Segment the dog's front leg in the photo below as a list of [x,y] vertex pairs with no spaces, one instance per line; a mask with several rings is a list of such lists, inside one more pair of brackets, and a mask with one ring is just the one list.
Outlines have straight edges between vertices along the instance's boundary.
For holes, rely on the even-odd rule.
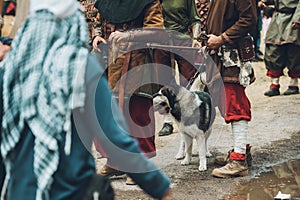
[[200,133],[202,134],[197,137],[197,141],[199,149],[199,171],[206,171],[207,169],[207,165],[206,152],[207,154],[206,149],[207,151],[206,146],[206,139],[204,133]]
[[176,156],[175,157],[176,160],[180,160],[184,158],[185,156],[185,145],[183,133],[180,133],[180,142],[178,152]]
[[193,138],[188,135],[184,133],[183,132],[185,147],[185,157],[183,161],[182,160],[181,165],[189,165],[191,160],[192,154],[192,146]]
[[208,139],[212,131],[211,127],[210,129],[206,131],[205,136],[205,141],[206,153],[206,157],[209,157],[207,158],[212,157],[212,155],[209,150],[207,142],[208,142]]

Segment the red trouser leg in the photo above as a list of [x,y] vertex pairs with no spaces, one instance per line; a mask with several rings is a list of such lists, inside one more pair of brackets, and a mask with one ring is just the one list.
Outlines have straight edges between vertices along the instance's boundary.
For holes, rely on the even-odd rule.
[[144,97],[134,95],[130,97],[129,106],[129,117],[127,112],[125,110],[124,115],[127,123],[129,127],[130,133],[132,137],[137,139],[139,146],[144,154],[148,157],[153,157],[156,155],[155,138],[155,127],[154,112],[152,108],[153,104],[151,99]]
[[251,107],[250,102],[247,96],[246,97],[245,89],[244,87],[238,84],[228,83],[224,83],[226,98],[226,112],[225,119],[226,123],[230,123],[232,121],[246,120],[249,121],[251,120]]

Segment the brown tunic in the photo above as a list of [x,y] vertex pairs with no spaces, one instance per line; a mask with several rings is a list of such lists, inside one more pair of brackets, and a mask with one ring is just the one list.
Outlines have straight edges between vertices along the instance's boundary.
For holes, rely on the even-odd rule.
[[[227,35],[226,39],[228,43],[226,44],[232,48],[236,48],[237,40],[253,30],[255,28],[257,19],[255,1],[253,0],[211,0],[209,10],[207,21],[207,30],[208,34],[213,34],[218,36],[224,33]],[[224,82],[230,82],[239,83],[239,67],[229,67],[225,68],[222,64],[220,58],[215,53],[212,57],[220,71],[223,78]]]
[[[116,54],[116,52],[110,51],[108,71],[108,79],[111,89],[115,92],[119,92],[120,84],[124,81],[123,85],[125,86],[125,93],[132,94],[132,89],[136,87],[144,78],[150,78],[145,76],[150,76],[149,72],[141,71],[135,71],[134,75],[126,73],[132,69],[138,66],[145,64],[147,57],[147,53],[148,53],[146,49],[141,49],[133,51],[128,52],[128,47],[128,43],[120,43],[119,48],[117,53],[118,55],[117,60],[113,60],[113,53]],[[114,24],[109,22],[105,20],[102,23],[102,28],[103,36],[106,40],[112,32],[117,31],[127,31],[132,29],[151,28],[164,28],[162,13],[162,8],[159,0],[155,0],[154,2],[145,8],[138,18],[130,22],[119,24]],[[150,93],[148,94],[154,93],[148,87],[147,91],[139,92],[145,94]],[[127,77],[120,81],[121,76],[126,74]],[[133,48],[134,43],[129,45]]]

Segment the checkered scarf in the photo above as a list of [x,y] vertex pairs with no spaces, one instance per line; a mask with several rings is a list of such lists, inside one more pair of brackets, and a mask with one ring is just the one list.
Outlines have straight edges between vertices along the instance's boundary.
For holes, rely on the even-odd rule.
[[34,153],[34,172],[36,176],[38,189],[36,199],[46,199],[49,188],[52,182],[52,177],[58,166],[59,160],[58,142],[63,138],[61,134],[70,133],[70,124],[71,110],[83,106],[85,97],[84,76],[88,53],[87,43],[88,39],[88,34],[85,19],[79,11],[67,18],[63,19],[58,19],[51,13],[45,10],[41,10],[31,14],[20,29],[17,34],[12,44],[11,50],[0,65],[5,69],[4,76],[3,90],[4,114],[2,124],[2,135],[1,152],[5,162],[9,176],[10,163],[13,163],[13,159],[9,153],[13,151],[21,136],[26,122],[35,136]]

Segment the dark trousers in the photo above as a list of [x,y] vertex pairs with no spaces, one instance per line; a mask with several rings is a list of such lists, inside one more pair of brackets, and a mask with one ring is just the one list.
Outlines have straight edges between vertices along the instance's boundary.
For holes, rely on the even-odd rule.
[[283,71],[287,66],[288,70],[288,73],[289,77],[294,78],[300,78],[300,46],[295,44],[284,44],[280,45],[270,44],[266,44],[265,53],[264,60],[265,58],[265,64],[268,71],[267,75],[273,78],[277,78],[283,75]]

